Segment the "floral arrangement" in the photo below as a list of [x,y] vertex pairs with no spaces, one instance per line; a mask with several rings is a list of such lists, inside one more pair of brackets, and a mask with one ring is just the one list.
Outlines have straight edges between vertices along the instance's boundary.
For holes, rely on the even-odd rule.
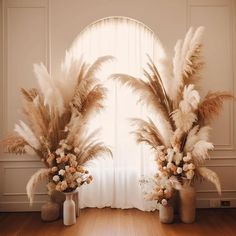
[[[144,70],[144,78],[136,78],[126,74],[113,74],[111,78],[129,87],[140,96],[138,101],[151,108],[154,119],[148,118],[148,120],[138,119],[132,119],[132,124],[136,127],[134,134],[137,142],[146,144],[153,150],[157,166],[156,173],[151,182],[152,190],[145,193],[147,199],[151,200],[155,200],[163,205],[167,205],[175,190],[179,190],[185,185],[191,185],[197,179],[205,179],[211,181],[216,187],[219,193],[221,192],[220,182],[215,172],[205,167],[205,160],[209,157],[208,152],[214,148],[213,144],[209,140],[210,122],[214,117],[218,115],[223,106],[223,101],[234,97],[227,92],[210,92],[202,99],[196,87],[196,85],[200,77],[200,72],[203,64],[201,53],[202,45],[201,41],[204,29],[203,27],[199,27],[195,32],[191,27],[183,40],[177,41],[175,48],[175,53],[172,61],[167,55],[164,49],[161,50],[157,67],[153,62],[150,57],[147,65],[150,71]],[[148,182],[145,178],[140,181],[142,185]]]
[[66,55],[61,67],[61,76],[56,78],[52,78],[43,64],[38,65],[34,65],[34,71],[39,85],[39,89],[21,89],[24,103],[23,106],[23,112],[28,124],[21,121],[19,125],[15,124],[15,133],[4,140],[5,149],[8,153],[23,154],[37,154],[46,167],[38,170],[30,179],[26,187],[28,197],[32,203],[36,185],[43,180],[48,180],[48,185],[49,193],[54,190],[65,192],[72,191],[84,184],[88,184],[92,181],[92,177],[85,168],[84,165],[90,160],[102,154],[111,154],[111,150],[96,138],[98,130],[88,134],[88,122],[95,114],[103,108],[102,102],[106,93],[106,89],[101,85],[100,81],[96,78],[96,74],[103,64],[111,59],[111,56],[100,57],[91,65],[75,58],[70,50]]

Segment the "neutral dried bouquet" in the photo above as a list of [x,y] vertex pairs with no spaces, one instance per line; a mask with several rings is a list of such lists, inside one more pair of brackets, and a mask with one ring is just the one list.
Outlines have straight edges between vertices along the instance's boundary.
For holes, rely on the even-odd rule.
[[60,77],[53,78],[48,72],[44,64],[34,65],[34,71],[39,85],[39,89],[21,89],[24,103],[23,110],[27,123],[20,121],[20,123],[15,125],[15,133],[4,140],[5,149],[8,153],[23,154],[36,154],[44,164],[45,168],[38,170],[30,179],[27,185],[27,193],[30,200],[32,202],[36,185],[41,181],[47,179],[49,190],[55,189],[63,192],[72,191],[83,184],[91,182],[92,177],[84,167],[86,162],[102,154],[111,154],[110,149],[97,139],[98,130],[88,134],[88,121],[99,111],[104,107],[102,103],[106,93],[106,89],[102,85],[96,75],[98,71],[104,63],[110,60],[110,56],[99,57],[92,65],[77,59],[73,55],[70,51],[66,53],[64,62],[62,64]]
[[143,143],[149,146],[154,152],[156,164],[156,175],[152,178],[153,189],[145,195],[147,199],[154,200],[165,205],[171,197],[175,189],[179,189],[186,184],[191,184],[197,179],[205,179],[211,181],[216,187],[219,193],[221,192],[220,182],[215,172],[205,167],[205,160],[209,157],[208,152],[214,148],[213,144],[209,140],[210,122],[214,117],[218,115],[223,106],[223,102],[234,97],[227,92],[210,92],[202,99],[196,86],[199,80],[203,62],[201,53],[202,49],[202,43],[201,41],[204,29],[203,27],[199,27],[195,32],[191,27],[183,40],[179,40],[176,44],[174,57],[170,60],[163,47],[156,67],[150,56],[147,65],[149,70],[144,70],[144,78],[136,78],[126,74],[113,74],[111,78],[129,87],[139,95],[139,102],[147,106],[151,109],[153,118],[143,119],[132,119],[132,123],[136,128],[133,132],[138,143]]

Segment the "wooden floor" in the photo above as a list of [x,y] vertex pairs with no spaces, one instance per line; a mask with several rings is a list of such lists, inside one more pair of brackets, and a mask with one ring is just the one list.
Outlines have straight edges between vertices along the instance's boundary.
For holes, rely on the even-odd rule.
[[49,223],[42,222],[40,218],[40,213],[0,213],[0,236],[6,236],[14,235],[31,236],[54,236],[64,235],[69,236],[151,236],[232,236],[236,236],[236,209],[202,209],[197,211],[197,219],[195,223],[191,224],[186,224],[180,223],[177,218],[173,224],[160,224],[159,219],[158,212],[144,212],[134,209],[125,210],[105,208],[101,209],[90,208],[81,210],[81,214],[77,219],[77,223],[72,226],[64,226],[61,219],[57,221]]

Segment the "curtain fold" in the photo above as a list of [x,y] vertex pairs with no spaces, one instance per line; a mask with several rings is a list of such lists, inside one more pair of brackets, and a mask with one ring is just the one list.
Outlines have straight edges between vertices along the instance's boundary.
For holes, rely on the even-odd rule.
[[132,128],[128,119],[134,117],[146,117],[152,115],[145,109],[137,104],[137,97],[127,88],[122,87],[113,81],[108,80],[107,77],[113,73],[126,73],[136,77],[143,77],[142,73],[147,61],[147,53],[154,61],[158,53],[159,41],[151,30],[143,24],[137,21],[123,17],[110,17],[101,20],[89,26],[82,32],[78,35],[71,48],[76,58],[82,56],[87,61],[92,62],[100,56],[109,55],[115,56],[116,60],[106,64],[98,75],[103,81],[108,90],[104,111],[96,116],[91,123],[91,129],[101,127],[101,138],[105,143],[109,145],[113,153],[113,158],[100,158],[88,163],[88,168],[95,179],[89,186],[83,186],[80,190],[80,207],[103,207],[110,206],[116,208],[137,208],[141,210],[152,210],[156,208],[156,202],[148,202],[143,199],[143,195],[139,183],[140,175],[150,175],[154,172],[155,164],[152,153],[146,148],[136,144],[131,134]]

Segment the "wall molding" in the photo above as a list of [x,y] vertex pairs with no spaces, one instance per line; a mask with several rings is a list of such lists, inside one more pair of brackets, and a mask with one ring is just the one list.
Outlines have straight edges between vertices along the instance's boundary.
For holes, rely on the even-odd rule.
[[8,81],[7,67],[8,55],[7,57],[8,39],[7,37],[8,33],[8,15],[9,9],[14,9],[12,8],[21,9],[32,9],[36,8],[45,9],[45,38],[46,46],[45,50],[46,50],[44,62],[50,73],[50,45],[49,24],[49,0],[39,0],[35,1],[31,0],[22,0],[24,1],[10,0],[12,1],[3,0],[3,8],[2,12],[3,16],[3,79],[2,83],[3,87],[2,102],[2,111],[3,109],[2,118],[2,129],[3,135],[7,135],[8,118],[7,109],[8,101],[7,99],[8,95],[7,90],[8,92],[8,85],[7,81]]
[[[233,50],[229,50],[231,61],[232,77],[231,75],[232,90],[234,97],[236,94],[236,90],[234,81],[235,75],[235,54],[233,48],[234,50],[234,40],[235,34],[233,26],[233,14],[234,3],[232,0],[228,0],[226,4],[226,0],[213,0],[215,1],[209,0],[187,0],[187,28],[189,28],[190,24],[191,14],[191,10],[192,8],[201,7],[227,7],[229,12],[229,27],[230,48]],[[236,129],[234,124],[235,116],[235,106],[233,102],[231,102],[229,109],[229,121],[230,125],[229,132],[229,143],[227,144],[215,144],[215,147],[214,151],[235,151],[236,149],[236,139],[235,137],[236,133]]]

